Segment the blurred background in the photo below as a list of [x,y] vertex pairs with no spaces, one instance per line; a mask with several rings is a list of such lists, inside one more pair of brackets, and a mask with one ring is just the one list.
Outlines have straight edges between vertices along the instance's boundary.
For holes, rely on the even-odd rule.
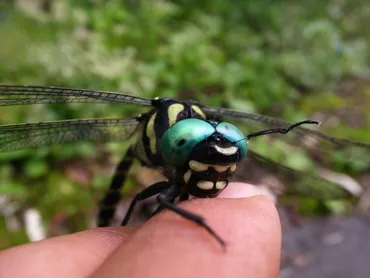
[[[325,132],[339,137],[370,142],[370,6],[360,0],[284,0],[280,1],[168,0],[149,1],[141,0],[7,0],[0,2],[0,83],[46,85],[114,91],[150,98],[157,96],[195,99],[206,105],[224,107],[281,118],[291,122],[309,118],[325,120]],[[111,143],[100,145],[83,142],[69,145],[60,145],[0,154],[0,250],[8,247],[49,236],[54,236],[85,229],[94,225],[96,205],[108,186],[115,166],[128,147],[124,144]],[[350,235],[354,235],[353,226],[369,240],[370,230],[364,220],[323,216],[348,214],[348,204],[344,202],[324,203],[307,198],[294,199],[294,217],[301,227],[284,228],[292,240],[284,242],[287,252],[283,254],[282,277],[294,277],[296,270],[302,271],[299,277],[330,277],[328,273],[334,273],[339,261],[328,263],[332,268],[320,276],[309,268],[318,259],[311,254],[323,247],[317,237],[334,226],[334,235],[328,239],[329,244],[343,242],[343,234],[335,234],[343,224]],[[0,124],[7,124],[80,118],[133,116],[143,111],[134,106],[123,105],[56,104],[1,107]],[[363,186],[370,185],[370,157],[365,154],[349,162],[345,154],[335,153],[327,166],[333,171],[352,176]],[[306,171],[316,167],[306,151],[292,151],[277,140],[268,152],[270,158],[295,168]],[[141,171],[138,178],[134,170],[124,190],[124,196],[132,196],[137,189],[137,184],[149,184],[153,173]],[[267,146],[264,140],[253,142],[254,149],[263,154]],[[353,265],[347,271],[359,271],[360,267]],[[362,252],[370,254],[370,248],[362,247]],[[238,179],[247,181],[248,177],[237,175]],[[362,266],[367,264],[359,259],[355,259]],[[311,215],[307,221],[300,215]],[[342,245],[343,250],[353,250]],[[359,246],[352,244],[354,250]]]

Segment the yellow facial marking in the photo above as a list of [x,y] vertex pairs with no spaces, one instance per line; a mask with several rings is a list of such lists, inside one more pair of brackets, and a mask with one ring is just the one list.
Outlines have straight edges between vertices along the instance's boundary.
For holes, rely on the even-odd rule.
[[214,146],[217,151],[218,152],[224,155],[231,155],[235,154],[238,150],[238,147],[233,146],[228,148],[223,148],[216,145]]
[[184,174],[183,179],[184,177],[184,182],[187,184],[189,181],[191,177],[192,172],[190,169]]
[[193,111],[194,111],[198,114],[204,119],[206,119],[206,117],[204,113],[199,106],[195,105],[192,105],[191,107]]
[[192,159],[189,163],[189,167],[194,171],[196,172],[200,172],[208,170],[211,166],[212,167],[218,172],[221,173],[227,171],[229,167],[231,171],[234,172],[236,168],[236,164],[223,165],[219,165],[207,164],[203,163],[193,160]]
[[226,187],[227,183],[226,181],[220,181],[216,182],[216,188],[220,190],[222,190]]
[[197,187],[203,190],[211,190],[213,188],[214,184],[213,182],[209,181],[200,181],[197,183]]
[[230,167],[230,171],[232,172],[236,172],[235,171],[237,167],[235,163],[234,165]]
[[154,113],[149,120],[147,126],[146,130],[146,134],[149,139],[150,145],[150,149],[153,154],[156,154],[156,137],[154,127],[154,121],[156,117],[156,113]]
[[184,110],[184,105],[180,104],[181,103],[177,103],[169,106],[168,110],[169,126],[172,126],[175,122],[176,124],[177,117],[180,112]]
[[215,165],[213,166],[216,171],[220,173],[227,171],[227,169],[231,166],[229,165]]
[[189,167],[193,170],[197,172],[199,172],[206,171],[209,167],[210,165],[209,164],[205,164],[194,160],[191,160],[189,163]]

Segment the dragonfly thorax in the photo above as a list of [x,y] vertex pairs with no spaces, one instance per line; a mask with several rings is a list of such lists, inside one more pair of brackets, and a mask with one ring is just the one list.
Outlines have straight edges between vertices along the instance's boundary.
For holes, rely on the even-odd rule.
[[205,119],[206,117],[199,104],[193,101],[179,101],[171,99],[162,99],[160,98],[153,100],[153,106],[156,108],[140,117],[140,124],[138,128],[139,139],[134,148],[135,156],[145,165],[151,167],[165,166],[168,164],[164,160],[160,149],[162,138],[169,128],[178,122],[190,118]]

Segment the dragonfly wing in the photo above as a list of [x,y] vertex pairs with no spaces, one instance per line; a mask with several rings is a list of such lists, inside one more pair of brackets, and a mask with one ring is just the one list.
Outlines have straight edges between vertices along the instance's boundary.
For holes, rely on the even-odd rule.
[[28,148],[32,148],[62,143],[66,143],[78,141],[109,142],[118,142],[126,140],[132,136],[135,132],[139,122],[135,117],[131,119],[94,119],[72,120],[32,123],[6,125],[0,125],[0,151],[2,152]]
[[[238,120],[248,120],[254,122],[255,124],[260,123],[268,128],[283,128],[289,126],[291,123],[283,120],[263,115],[255,114],[244,112],[235,111],[223,108],[214,108],[204,107],[203,109],[208,117],[213,117],[230,118]],[[291,131],[301,138],[305,138],[307,142],[307,137],[313,137],[319,140],[321,144],[337,147],[339,148],[349,146],[359,147],[370,151],[370,143],[366,142],[353,141],[351,140],[341,138],[337,138],[318,131],[302,127],[297,127]]]
[[82,89],[68,88],[45,86],[19,85],[14,85],[0,84],[0,106],[36,104],[63,103],[127,103],[145,106],[151,106],[151,100],[149,99],[139,97],[115,92],[102,91]]
[[287,194],[311,197],[320,200],[330,200],[347,199],[357,194],[359,192],[353,192],[346,188],[341,184],[327,180],[309,173],[296,170],[275,162],[254,152],[249,150],[248,153],[248,158],[254,163],[256,163],[261,166],[270,173],[282,179],[284,186],[275,191],[283,191],[284,194]]

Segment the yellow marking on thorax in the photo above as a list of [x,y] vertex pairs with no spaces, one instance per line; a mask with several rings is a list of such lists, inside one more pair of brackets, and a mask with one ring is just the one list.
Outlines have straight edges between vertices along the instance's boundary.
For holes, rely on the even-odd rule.
[[152,154],[156,154],[156,136],[154,127],[154,123],[156,116],[157,113],[155,112],[151,117],[148,122],[146,130],[146,134],[149,139],[150,145],[150,149],[152,153]]
[[200,107],[196,105],[193,105],[191,106],[192,110],[193,110],[198,114],[204,119],[206,119],[206,117],[204,113]]
[[183,105],[179,103],[175,103],[177,104],[173,104],[168,107],[168,116],[169,126],[171,126],[176,123],[178,114],[182,111],[184,110],[184,105]]
[[134,149],[134,150],[136,154],[139,158],[140,159],[147,164],[150,165],[151,163],[148,157],[147,156],[144,146],[143,138],[144,128],[144,124],[142,123],[140,123],[137,129],[136,139],[136,143]]

